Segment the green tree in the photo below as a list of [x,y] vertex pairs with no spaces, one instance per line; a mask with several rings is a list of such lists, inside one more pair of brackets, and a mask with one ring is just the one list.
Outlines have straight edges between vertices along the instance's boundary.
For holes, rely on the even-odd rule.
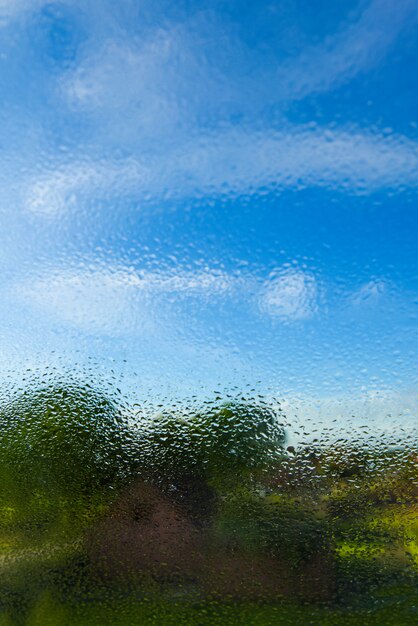
[[9,482],[11,488],[25,491],[42,490],[51,493],[55,491],[67,496],[76,494],[85,495],[112,484],[122,476],[127,467],[124,441],[128,432],[125,421],[115,404],[102,394],[89,386],[67,382],[26,390],[2,409],[0,416],[0,459],[3,476],[3,488]]
[[208,409],[189,416],[170,413],[163,413],[144,423],[140,433],[139,460],[146,472],[175,481],[183,476],[190,475],[199,476],[214,484],[224,479],[236,479],[261,470],[271,461],[281,456],[285,439],[285,433],[279,421],[279,413],[268,406],[232,402],[221,405],[215,405]]

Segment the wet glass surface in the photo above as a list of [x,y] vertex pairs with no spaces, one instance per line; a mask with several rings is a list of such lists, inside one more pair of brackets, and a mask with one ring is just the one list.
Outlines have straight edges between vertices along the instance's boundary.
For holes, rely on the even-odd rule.
[[418,313],[417,216],[418,182],[418,4],[413,0],[308,1],[304,0],[178,2],[125,0],[0,0],[0,377],[0,625],[192,624],[253,625],[298,624],[415,624],[418,619],[418,404],[417,383]]

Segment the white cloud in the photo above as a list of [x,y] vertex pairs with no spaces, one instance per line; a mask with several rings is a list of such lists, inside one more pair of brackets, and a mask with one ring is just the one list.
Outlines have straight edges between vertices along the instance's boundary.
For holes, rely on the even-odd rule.
[[286,61],[278,67],[276,75],[279,91],[279,97],[290,100],[300,99],[314,93],[331,90],[350,80],[363,71],[368,70],[378,64],[398,37],[404,27],[418,18],[418,7],[415,0],[373,0],[366,7],[356,22],[346,24],[336,33],[325,37],[319,44],[306,47],[300,55]]
[[[241,77],[243,67],[254,67],[260,61],[229,24],[224,24],[215,13],[189,13],[182,18],[144,27],[139,38],[114,28],[112,13],[106,3],[103,19],[107,26],[97,26],[95,2],[85,6],[86,27],[93,29],[86,45],[80,50],[75,69],[59,76],[59,91],[64,97],[65,105],[84,111],[97,153],[82,146],[82,159],[73,153],[72,161],[63,163],[61,157],[52,159],[54,166],[24,184],[24,205],[34,213],[52,215],[68,210],[84,210],[84,203],[97,199],[134,196],[140,200],[225,195],[232,196],[276,189],[317,186],[357,193],[368,193],[380,189],[417,188],[418,144],[400,135],[386,135],[357,128],[324,129],[316,126],[284,124],[280,130],[267,129],[257,132],[248,120],[258,111],[254,93],[263,107],[271,101],[287,101],[332,88],[378,62],[406,25],[418,16],[416,0],[374,0],[367,4],[356,21],[343,22],[338,32],[322,39],[317,45],[305,47],[299,56],[283,61],[270,59],[266,72],[248,72],[247,83]],[[224,111],[245,113],[246,125],[219,127]],[[101,156],[117,149],[121,153],[136,155],[128,159],[107,159]],[[238,62],[229,64],[222,60],[229,53]],[[17,0],[16,7],[28,6],[25,0]],[[221,41],[223,54],[218,51],[217,41]],[[5,7],[14,4],[2,1]]]
[[47,215],[53,215],[68,211],[84,210],[83,202],[91,196],[102,197],[111,193],[112,197],[123,195],[132,190],[132,186],[136,189],[147,189],[150,185],[149,176],[150,172],[135,159],[127,159],[121,162],[103,161],[97,162],[75,162],[71,164],[56,168],[52,171],[44,173],[37,178],[29,182],[24,192],[24,203],[26,208],[33,213]]
[[[190,10],[187,19],[180,23],[163,21],[161,26],[145,28],[139,37],[133,38],[129,36],[98,38],[97,43],[90,46],[73,71],[61,76],[59,90],[64,102],[70,109],[93,115],[92,129],[98,139],[108,145],[112,142],[142,150],[148,146],[155,150],[157,142],[165,145],[194,133],[211,110],[215,111],[218,118],[218,109],[235,94],[243,104],[243,95],[238,87],[239,79],[222,71],[218,50],[212,56],[208,48],[221,36],[222,22],[215,28],[210,20],[200,19]],[[232,36],[223,38],[223,56],[234,53],[235,40]]]
[[289,321],[303,320],[312,316],[317,309],[317,284],[315,278],[311,275],[300,270],[288,269],[272,276],[270,280],[266,282],[260,298],[260,304],[261,310],[274,317]]
[[185,146],[180,154],[173,155],[171,171],[165,179],[181,192],[187,193],[188,189],[196,194],[205,193],[236,194],[254,192],[265,187],[288,188],[302,188],[308,186],[320,186],[344,189],[355,193],[405,185],[417,186],[418,144],[399,135],[390,137],[356,130],[330,130],[307,126],[303,127],[291,127],[281,132],[260,133],[237,131],[205,137],[191,146]]
[[363,285],[353,293],[350,296],[350,301],[357,306],[365,303],[373,303],[377,302],[386,294],[390,291],[391,287],[387,281],[382,279],[372,279]]
[[118,335],[131,332],[150,333],[160,331],[161,319],[153,308],[154,304],[172,293],[179,299],[183,296],[189,297],[212,298],[223,294],[231,288],[231,280],[225,273],[213,271],[178,272],[153,272],[149,271],[137,272],[125,269],[105,269],[96,268],[92,270],[61,270],[51,271],[37,278],[24,279],[9,289],[8,297],[61,323],[80,328],[84,331]]
[[357,19],[343,20],[335,32],[322,37],[319,43],[305,45],[300,53],[283,61],[279,55],[264,68],[264,60],[241,39],[237,38],[235,26],[210,11],[198,12],[189,11],[183,21],[162,21],[163,27],[147,27],[138,39],[123,38],[111,28],[112,36],[95,46],[89,46],[75,71],[63,79],[62,88],[67,101],[73,106],[94,110],[100,125],[113,134],[124,133],[130,127],[130,134],[152,133],[158,136],[169,130],[177,135],[179,127],[196,125],[199,114],[204,118],[213,105],[218,109],[233,101],[241,113],[255,111],[271,102],[285,104],[312,94],[332,90],[379,63],[400,35],[403,29],[418,19],[418,8],[415,0],[374,0],[358,3],[361,10]]
[[[180,306],[184,303],[188,311],[188,320],[191,314],[188,303],[190,298],[198,300],[199,306],[222,300],[231,308],[242,306],[242,296],[249,306],[255,301],[263,314],[285,322],[292,322],[308,318],[318,310],[318,285],[313,275],[299,270],[286,268],[279,270],[260,285],[251,275],[235,274],[213,269],[182,270],[177,268],[159,271],[112,268],[92,267],[88,268],[47,270],[36,277],[28,277],[16,282],[3,291],[3,297],[8,301],[31,310],[41,316],[61,325],[78,328],[84,332],[110,335],[154,333],[160,334],[164,327],[182,323],[171,306],[173,297]],[[164,308],[165,302],[170,304],[169,311]]]
[[290,127],[282,132],[259,133],[239,130],[202,136],[191,142],[172,147],[170,151],[135,159],[76,162],[57,168],[27,182],[24,201],[26,208],[34,213],[53,214],[71,209],[86,210],[82,203],[97,198],[133,197],[142,200],[180,199],[207,196],[232,196],[285,188],[298,189],[315,186],[347,191],[354,194],[369,193],[381,189],[417,188],[418,144],[400,135],[387,137],[376,133],[365,133],[355,129],[343,131],[321,129],[306,126],[301,128]]
[[158,83],[163,72],[167,72],[169,62],[176,58],[181,42],[177,36],[175,29],[169,30],[160,29],[149,33],[140,46],[134,46],[130,40],[109,40],[102,42],[92,55],[87,57],[67,79],[63,86],[67,96],[71,102],[96,111],[102,109],[116,109],[131,107],[133,97],[137,107],[139,98],[141,104],[151,102],[155,98],[159,100],[169,97],[163,84]]

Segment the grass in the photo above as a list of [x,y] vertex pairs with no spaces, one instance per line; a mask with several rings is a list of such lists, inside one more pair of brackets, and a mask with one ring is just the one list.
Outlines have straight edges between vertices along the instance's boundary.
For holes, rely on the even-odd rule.
[[[373,609],[344,610],[327,607],[304,606],[288,603],[278,605],[268,604],[215,602],[189,603],[182,600],[151,599],[139,601],[132,599],[110,599],[101,603],[94,602],[73,606],[55,602],[49,593],[44,593],[22,623],[28,626],[205,626],[271,626],[278,625],[329,626],[406,626],[417,623],[418,611],[411,606],[411,598],[403,599],[396,595],[393,602],[387,602],[385,606],[377,606]],[[0,626],[16,626],[16,616],[3,615],[0,619]]]

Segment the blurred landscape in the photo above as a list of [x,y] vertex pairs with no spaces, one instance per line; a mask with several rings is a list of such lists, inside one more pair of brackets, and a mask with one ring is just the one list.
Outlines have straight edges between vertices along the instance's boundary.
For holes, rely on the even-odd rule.
[[297,624],[392,624],[394,611],[399,624],[417,623],[418,555],[418,458],[416,445],[387,446],[383,441],[368,439],[361,445],[345,440],[301,446],[288,446],[283,411],[260,397],[257,402],[242,398],[202,402],[200,409],[179,405],[147,416],[139,407],[116,403],[117,392],[108,396],[93,387],[69,379],[43,383],[38,381],[2,400],[0,438],[0,624]]

